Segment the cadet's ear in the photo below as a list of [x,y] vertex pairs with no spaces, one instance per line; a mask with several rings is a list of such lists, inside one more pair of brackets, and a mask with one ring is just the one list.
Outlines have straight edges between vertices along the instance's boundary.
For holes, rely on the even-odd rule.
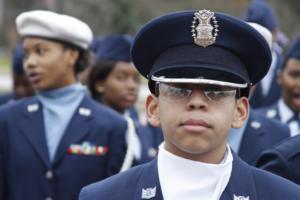
[[103,93],[104,91],[104,81],[97,81],[94,87],[96,88],[94,89],[98,92],[96,93]]
[[71,49],[67,49],[70,50],[66,52],[68,52],[69,60],[69,64],[72,66],[74,66],[79,56],[79,51]]
[[247,98],[245,97],[241,97],[243,98],[238,99],[236,103],[236,107],[234,115],[234,118],[231,125],[232,128],[241,128],[246,120],[249,112],[249,102]]
[[156,127],[160,127],[160,119],[159,115],[158,100],[154,95],[149,95],[146,100],[146,105],[147,117],[148,121],[152,126]]

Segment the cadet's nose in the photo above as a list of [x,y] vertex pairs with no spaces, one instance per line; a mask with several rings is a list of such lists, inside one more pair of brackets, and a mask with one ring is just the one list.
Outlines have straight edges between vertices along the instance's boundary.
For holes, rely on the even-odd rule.
[[206,109],[208,106],[208,101],[209,101],[205,96],[202,90],[197,88],[194,88],[191,95],[188,100],[187,105],[188,110],[199,109]]
[[27,55],[25,59],[24,57],[23,63],[25,70],[27,67],[27,69],[35,67],[37,65],[37,61],[34,55],[28,55],[28,57]]

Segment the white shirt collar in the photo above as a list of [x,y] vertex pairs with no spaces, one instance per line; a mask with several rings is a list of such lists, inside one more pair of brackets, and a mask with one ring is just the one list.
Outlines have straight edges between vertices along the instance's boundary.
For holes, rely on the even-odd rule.
[[282,98],[281,98],[278,103],[278,109],[281,121],[281,122],[285,123],[292,118],[294,114],[292,110],[285,104]]
[[290,134],[292,137],[299,134],[300,131],[299,122],[296,120],[295,119],[291,121],[291,120],[294,116],[294,112],[285,104],[282,98],[281,98],[278,103],[278,109],[280,117],[281,122],[288,125],[290,129]]
[[229,146],[227,146],[227,152],[224,157],[223,161],[219,164],[211,164],[194,161],[183,158],[173,154],[164,149],[164,143],[162,143],[159,148],[158,159],[158,171],[159,179],[164,199],[179,200],[197,200],[201,199],[210,200],[218,200],[222,194],[226,187],[229,181],[231,175],[232,167],[232,162],[233,158]]

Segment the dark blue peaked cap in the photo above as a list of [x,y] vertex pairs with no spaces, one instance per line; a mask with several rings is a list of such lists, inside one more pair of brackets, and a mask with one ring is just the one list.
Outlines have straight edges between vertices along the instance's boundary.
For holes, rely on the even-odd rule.
[[288,49],[286,55],[286,59],[293,58],[300,59],[300,35],[298,35],[297,38],[296,38]]
[[23,48],[21,44],[18,44],[16,48],[13,51],[13,58],[12,62],[13,72],[20,75],[24,74],[23,65]]
[[96,54],[102,43],[103,39],[102,37],[94,37],[90,45],[90,48],[92,51],[93,52]]
[[278,23],[274,13],[272,9],[265,1],[261,0],[254,0],[247,9],[245,15],[245,21],[254,22],[259,24],[265,27],[271,31],[271,32],[275,30],[278,26]]
[[256,30],[246,23],[234,17],[220,13],[215,13],[219,31],[214,44],[204,47],[195,44],[191,31],[191,27],[195,11],[183,11],[168,14],[157,18],[151,21],[143,27],[136,35],[131,52],[134,65],[143,76],[149,79],[149,88],[152,93],[154,92],[154,85],[151,79],[152,75],[159,76],[164,76],[168,78],[191,78],[204,77],[208,79],[239,83],[255,84],[263,78],[267,73],[271,63],[271,54],[270,49],[265,39]]
[[130,35],[111,35],[104,38],[103,39],[100,44],[99,48],[97,49],[96,58],[97,62],[99,60],[106,59],[104,60],[122,61],[131,62],[131,58],[130,51],[133,39]]

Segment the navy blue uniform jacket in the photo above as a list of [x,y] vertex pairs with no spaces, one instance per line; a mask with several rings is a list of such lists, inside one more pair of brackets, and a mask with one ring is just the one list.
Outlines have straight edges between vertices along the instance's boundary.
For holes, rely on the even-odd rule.
[[155,158],[158,150],[158,145],[155,144],[155,138],[156,140],[154,133],[149,130],[148,127],[145,126],[138,122],[135,122],[136,132],[137,135],[140,141],[141,147],[141,158],[138,160],[134,160],[132,167],[133,166],[134,166],[148,162]]
[[17,99],[16,95],[14,94],[16,93],[10,92],[12,93],[8,93],[2,94],[0,96],[0,105],[3,105],[11,101],[13,101]]
[[[71,120],[59,145],[53,163],[49,159],[44,128],[42,106],[36,97],[18,101],[1,108],[0,113],[0,200],[40,200],[44,199],[63,200],[77,200],[81,187],[105,178],[118,172],[122,164],[126,150],[125,135],[127,127],[127,122],[115,112],[94,102],[90,97],[85,96]],[[106,147],[109,148],[107,154],[99,156],[94,154],[81,155],[69,152],[71,144],[76,144],[81,145],[88,142],[90,145]]]
[[290,180],[300,185],[300,135],[296,136],[288,139],[277,145],[273,148],[263,153],[258,160],[256,166],[269,171],[273,173],[277,174]]
[[[249,197],[249,200],[300,200],[300,187],[294,183],[265,171],[250,166],[244,162],[234,154],[233,157],[233,167],[231,176],[229,182],[221,196],[220,200],[233,200],[235,196],[240,196]],[[146,164],[136,167],[100,182],[88,186],[83,189],[80,194],[80,200],[98,200],[102,199],[109,200],[141,200],[142,189],[151,188],[156,187],[156,195],[150,200],[163,200],[163,199],[158,176],[157,163],[157,159],[154,160]]]
[[273,104],[267,107],[261,108],[256,110],[259,112],[266,116],[266,117],[270,119],[274,119],[280,121],[281,121],[281,117],[279,113],[279,109],[278,102],[280,101],[278,101]]
[[248,122],[244,131],[245,131],[240,145],[240,149],[238,155],[246,162],[251,165],[255,165],[256,161],[259,156],[264,150],[272,148],[274,146],[290,136],[290,130],[288,126],[282,124],[276,120],[267,118],[259,112],[251,109]]

